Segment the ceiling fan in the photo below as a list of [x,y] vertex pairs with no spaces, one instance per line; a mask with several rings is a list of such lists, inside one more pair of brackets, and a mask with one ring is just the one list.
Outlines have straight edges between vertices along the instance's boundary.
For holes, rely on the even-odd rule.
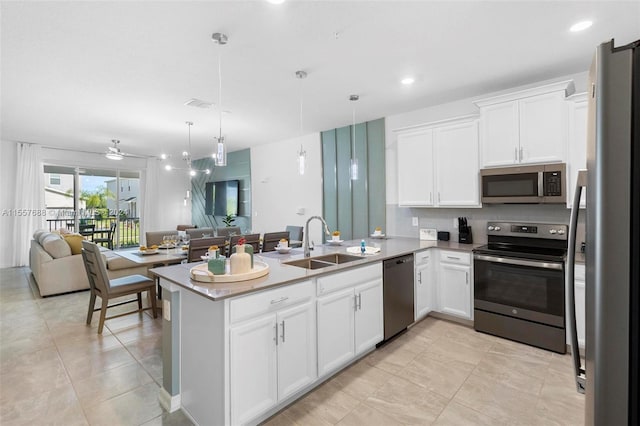
[[113,146],[108,147],[105,153],[105,158],[112,160],[121,160],[125,157],[140,157],[133,154],[126,153],[121,151],[118,145],[120,144],[120,140],[112,139]]

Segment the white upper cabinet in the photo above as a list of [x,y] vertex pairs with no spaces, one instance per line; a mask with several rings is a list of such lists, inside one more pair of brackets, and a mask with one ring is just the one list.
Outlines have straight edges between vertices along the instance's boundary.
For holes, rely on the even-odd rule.
[[[580,93],[569,98],[567,103],[568,111],[568,148],[567,171],[567,207],[571,208],[573,204],[573,199],[577,181],[578,171],[581,169],[586,169],[587,120],[588,102],[587,97],[587,93]],[[580,208],[585,208],[586,204],[586,189],[583,189],[580,204]]]
[[574,91],[572,80],[477,101],[476,105],[480,108],[480,141],[482,149],[482,167],[488,167],[557,162],[565,161],[567,154],[567,119],[565,97]]
[[434,150],[436,154],[435,158],[437,162],[435,169],[436,173],[437,203],[439,207],[479,206],[479,171],[478,124],[477,120],[473,120],[434,129]]
[[466,117],[427,125],[409,130],[399,132],[397,145],[398,157],[398,193],[400,206],[429,207],[480,207],[479,184],[479,164],[478,121],[473,117]]
[[433,129],[424,129],[419,131],[415,131],[398,135],[397,151],[398,163],[398,193],[400,206],[434,206],[433,139]]

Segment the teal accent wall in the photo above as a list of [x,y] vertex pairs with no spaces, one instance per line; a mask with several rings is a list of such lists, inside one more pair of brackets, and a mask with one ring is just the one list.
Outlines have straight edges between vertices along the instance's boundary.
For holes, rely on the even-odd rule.
[[212,158],[204,158],[193,161],[194,168],[201,169],[209,168],[213,172],[209,175],[201,173],[192,178],[192,223],[200,227],[209,227],[216,228],[225,226],[222,220],[223,216],[205,215],[205,188],[207,182],[230,180],[239,180],[239,213],[233,226],[239,226],[243,232],[251,229],[251,168],[250,149],[227,153],[227,167],[215,167]]
[[[352,126],[325,131],[321,133],[323,166],[323,215],[331,230],[340,230],[342,239],[358,239],[368,237],[376,226],[384,227],[386,211],[385,174],[385,135],[384,118],[364,123],[355,124],[355,138]],[[350,180],[350,164],[353,153],[358,161],[358,180]]]

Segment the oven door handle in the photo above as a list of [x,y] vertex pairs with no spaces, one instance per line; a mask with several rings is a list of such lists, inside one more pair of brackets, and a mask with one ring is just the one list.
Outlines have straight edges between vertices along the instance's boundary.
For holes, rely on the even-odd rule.
[[564,269],[562,263],[557,263],[538,261],[534,261],[519,259],[508,258],[474,254],[474,259],[476,260],[492,262],[508,264],[514,265],[525,266],[547,269],[560,270]]

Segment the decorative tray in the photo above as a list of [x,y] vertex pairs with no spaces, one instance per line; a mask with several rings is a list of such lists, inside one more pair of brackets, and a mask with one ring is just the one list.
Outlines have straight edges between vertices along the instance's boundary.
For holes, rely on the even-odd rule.
[[250,280],[269,274],[269,266],[267,263],[254,259],[254,266],[251,271],[243,274],[236,274],[232,275],[227,273],[223,275],[215,275],[209,272],[207,263],[197,265],[190,270],[190,275],[193,280],[201,282],[218,283],[224,283]]

